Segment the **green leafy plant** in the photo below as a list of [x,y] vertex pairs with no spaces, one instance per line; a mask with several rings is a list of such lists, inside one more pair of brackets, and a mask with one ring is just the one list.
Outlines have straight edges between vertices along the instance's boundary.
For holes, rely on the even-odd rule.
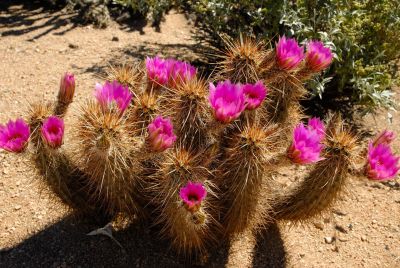
[[215,45],[220,47],[218,35],[225,34],[232,36],[237,36],[241,33],[251,33],[267,41],[274,40],[278,37],[277,33],[295,37],[305,42],[312,39],[320,39],[333,50],[336,61],[320,78],[314,79],[309,85],[310,91],[322,97],[325,91],[329,91],[329,95],[344,96],[350,96],[351,100],[362,105],[366,110],[371,111],[378,106],[392,107],[390,88],[398,82],[396,66],[396,60],[400,54],[400,42],[396,41],[400,39],[400,3],[395,0],[351,0],[347,1],[331,0],[265,1],[231,1],[202,0],[193,2],[193,9],[198,15],[202,25],[206,28],[208,32],[214,35]]
[[113,4],[118,4],[130,8],[133,12],[137,12],[145,16],[148,16],[152,20],[153,24],[159,24],[161,21],[166,11],[168,11],[175,2],[176,1],[170,0],[113,0]]

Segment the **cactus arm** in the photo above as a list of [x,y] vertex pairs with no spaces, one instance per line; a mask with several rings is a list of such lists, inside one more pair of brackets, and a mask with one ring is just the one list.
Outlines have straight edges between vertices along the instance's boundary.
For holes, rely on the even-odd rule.
[[299,185],[297,185],[288,192],[280,193],[276,193],[273,203],[274,219],[282,220],[305,221],[324,212],[333,205],[345,188],[349,171],[353,165],[354,161],[358,154],[357,138],[345,129],[340,117],[333,117],[330,121],[326,133],[327,136],[325,154],[325,159],[318,162],[315,166]]

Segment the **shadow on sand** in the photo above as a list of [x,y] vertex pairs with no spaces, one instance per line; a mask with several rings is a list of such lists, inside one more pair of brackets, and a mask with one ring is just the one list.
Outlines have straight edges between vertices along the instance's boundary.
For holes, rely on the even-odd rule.
[[[76,11],[69,11],[64,9],[60,12],[63,6],[55,6],[39,0],[0,0],[0,26],[1,36],[19,36],[36,31],[39,33],[27,40],[32,41],[40,38],[48,34],[63,35],[77,27],[81,26],[86,23],[82,18],[82,14]],[[143,29],[147,24],[146,19],[142,16],[123,10],[118,10],[111,14],[113,20],[117,21],[122,30],[130,32],[138,31],[140,34],[144,34]],[[62,26],[65,29],[61,30]]]
[[[11,248],[0,250],[0,262],[2,267],[133,267],[225,267],[228,257],[228,245],[219,246],[211,252],[208,262],[201,265],[194,260],[190,261],[186,258],[178,257],[174,251],[170,249],[168,241],[160,239],[155,231],[142,226],[133,225],[125,230],[114,233],[114,238],[122,244],[123,249],[110,239],[104,236],[91,236],[85,235],[98,227],[91,223],[77,222],[74,216],[68,216]],[[286,267],[286,253],[279,229],[276,224],[272,224],[270,228],[258,237],[254,255],[252,262],[253,267]]]

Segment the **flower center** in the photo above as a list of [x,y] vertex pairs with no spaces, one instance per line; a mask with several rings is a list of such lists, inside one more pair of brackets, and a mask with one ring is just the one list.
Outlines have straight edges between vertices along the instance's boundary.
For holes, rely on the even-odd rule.
[[259,96],[255,93],[251,92],[252,93],[247,93],[247,97],[251,99],[257,99],[258,97]]
[[15,134],[11,137],[10,141],[14,141],[18,139],[22,138],[22,135],[18,133]]
[[56,126],[50,126],[48,130],[49,132],[55,135],[57,135],[58,134],[60,129]]
[[188,200],[191,201],[198,201],[199,199],[197,195],[192,193],[193,194],[189,194],[188,196]]

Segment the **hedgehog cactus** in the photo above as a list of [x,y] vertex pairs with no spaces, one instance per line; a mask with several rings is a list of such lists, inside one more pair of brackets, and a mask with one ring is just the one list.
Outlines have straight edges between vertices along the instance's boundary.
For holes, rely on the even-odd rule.
[[[395,137],[389,130],[382,133],[369,144],[368,150],[359,150],[359,138],[351,132],[338,114],[324,122],[317,118],[310,119],[306,125],[300,121],[303,116],[298,102],[306,92],[302,84],[309,78],[328,67],[333,55],[321,42],[313,41],[308,44],[306,54],[296,40],[281,36],[275,50],[267,50],[263,44],[249,38],[229,43],[215,76],[209,82],[199,76],[196,68],[187,63],[171,59],[149,58],[135,66],[111,67],[104,84],[96,84],[94,96],[81,104],[75,126],[65,125],[63,120],[74,98],[75,77],[68,73],[63,76],[57,100],[53,103],[33,104],[27,119],[29,126],[21,119],[0,127],[0,147],[11,152],[33,152],[32,159],[44,177],[43,182],[66,204],[85,215],[92,211],[110,220],[118,216],[135,217],[160,226],[161,235],[171,240],[177,251],[187,254],[206,251],[209,245],[228,239],[235,239],[241,234],[252,233],[268,225],[271,220],[305,221],[326,211],[343,191],[350,169],[356,169],[357,158],[364,153],[366,160],[360,172],[372,179],[381,180],[393,178],[399,172],[399,158],[391,152],[390,143]],[[279,188],[271,177],[280,169],[292,165],[311,165],[310,171],[301,182],[285,190]],[[72,127],[74,136],[64,140],[64,129]],[[26,150],[29,138],[33,148]]]

